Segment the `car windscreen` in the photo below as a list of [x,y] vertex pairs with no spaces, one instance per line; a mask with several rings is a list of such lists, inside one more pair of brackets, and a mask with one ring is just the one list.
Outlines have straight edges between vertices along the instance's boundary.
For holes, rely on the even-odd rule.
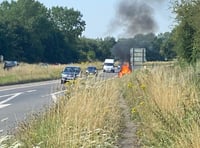
[[64,70],[64,72],[73,72],[73,69],[70,67],[66,67]]
[[96,69],[96,67],[88,67],[87,70],[90,71],[95,71]]
[[81,70],[80,67],[72,67],[73,72],[78,73],[80,73]]
[[111,63],[104,63],[105,66],[113,66],[115,64]]

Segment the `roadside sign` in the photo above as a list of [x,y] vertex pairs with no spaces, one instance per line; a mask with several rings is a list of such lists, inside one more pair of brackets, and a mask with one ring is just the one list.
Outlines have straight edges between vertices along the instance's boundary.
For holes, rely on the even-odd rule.
[[130,56],[131,68],[133,69],[137,69],[142,67],[144,62],[146,61],[146,49],[144,48],[131,48],[130,51]]

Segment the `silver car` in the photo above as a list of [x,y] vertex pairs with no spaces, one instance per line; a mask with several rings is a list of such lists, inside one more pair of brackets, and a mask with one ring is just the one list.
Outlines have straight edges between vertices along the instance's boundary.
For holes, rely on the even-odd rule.
[[78,66],[66,66],[62,72],[61,75],[61,84],[63,84],[67,82],[68,81],[78,79],[76,78],[81,77],[81,68]]

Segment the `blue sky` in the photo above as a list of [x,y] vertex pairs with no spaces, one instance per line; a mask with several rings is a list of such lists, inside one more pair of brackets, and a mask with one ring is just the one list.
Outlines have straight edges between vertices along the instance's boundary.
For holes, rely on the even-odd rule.
[[[65,7],[72,8],[81,12],[83,16],[83,20],[87,21],[86,22],[86,29],[83,33],[83,35],[89,38],[99,38],[109,36],[120,37],[121,33],[122,31],[123,33],[123,28],[119,28],[113,32],[108,31],[109,29],[110,28],[115,27],[111,25],[111,23],[114,18],[116,19],[116,9],[120,1],[124,1],[122,0],[37,0],[42,3],[47,7],[51,8],[53,6],[61,6]],[[154,9],[154,13],[155,20],[157,24],[157,29],[155,33],[160,33],[164,32],[169,31],[172,29],[173,25],[172,25],[174,20],[172,15],[169,9],[170,5],[169,0],[148,0],[148,3],[151,4]],[[161,3],[157,3],[154,1],[162,1]],[[0,0],[1,3],[4,0]],[[142,0],[145,2],[147,0]]]
[[[121,0],[38,0],[43,4],[48,7],[57,6],[66,6],[70,8],[72,7],[76,10],[78,10],[83,14],[83,18],[86,22],[86,29],[83,35],[90,38],[95,38],[109,36],[119,37],[121,33],[119,32],[123,32],[123,28],[118,28],[118,30],[114,32],[108,32],[108,28],[112,27],[111,25],[111,21],[116,17],[115,15],[117,6],[120,1]],[[159,33],[169,31],[172,29],[173,25],[172,25],[174,20],[170,8],[169,10],[170,5],[169,0],[157,0],[158,1],[164,1],[161,3],[155,3],[156,0],[152,0],[148,0],[150,5],[151,4],[152,4],[154,9],[154,13],[155,19],[156,22],[158,27],[156,32],[154,33]]]

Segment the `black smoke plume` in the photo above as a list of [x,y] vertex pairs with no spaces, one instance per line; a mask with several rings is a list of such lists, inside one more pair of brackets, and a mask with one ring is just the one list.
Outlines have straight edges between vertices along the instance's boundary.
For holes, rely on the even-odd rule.
[[111,33],[121,30],[122,32],[121,36],[126,37],[133,37],[137,34],[142,34],[151,33],[157,31],[158,27],[157,23],[154,16],[154,12],[155,6],[153,5],[164,2],[166,0],[121,0],[118,5],[117,5],[115,18],[113,19],[108,30],[108,32],[112,32]]
[[111,49],[112,54],[116,57],[122,62],[131,60],[130,59],[130,49],[135,47],[136,48],[145,48],[141,46],[137,46],[138,42],[133,42],[135,41],[134,37],[140,34],[140,35],[149,34],[153,34],[157,31],[158,27],[156,20],[155,21],[154,11],[158,5],[162,3],[167,0],[121,0],[117,6],[115,19],[111,21],[109,32],[113,33],[116,32],[122,31],[122,33],[120,36],[124,37],[126,39],[119,39],[117,44]]

